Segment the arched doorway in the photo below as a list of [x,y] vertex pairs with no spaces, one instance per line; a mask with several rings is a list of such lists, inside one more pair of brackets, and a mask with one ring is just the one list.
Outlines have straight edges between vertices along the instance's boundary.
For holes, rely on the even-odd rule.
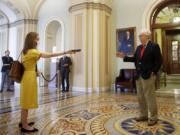
[[[45,51],[47,52],[51,52],[62,51],[64,50],[63,39],[62,26],[59,21],[53,20],[55,21],[52,21],[47,25],[45,35]],[[56,73],[57,69],[57,65],[58,59],[56,58],[52,58],[50,59],[46,59],[45,62],[44,67],[45,65],[44,69],[46,78],[51,79]],[[52,82],[48,83],[46,81],[45,85],[49,87],[57,87],[57,79],[53,80]]]
[[153,35],[152,34],[153,41],[157,42],[159,44],[162,51],[164,63],[164,68],[168,75],[169,74],[180,74],[180,1],[178,0],[165,0],[167,1],[160,2],[154,9],[151,15],[150,21],[150,25]]

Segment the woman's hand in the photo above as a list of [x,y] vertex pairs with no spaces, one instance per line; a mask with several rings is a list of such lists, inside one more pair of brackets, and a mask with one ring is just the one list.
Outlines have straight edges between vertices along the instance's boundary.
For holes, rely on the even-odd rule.
[[39,71],[38,72],[37,70],[36,75],[38,78],[41,74],[41,72]]
[[65,52],[65,54],[75,54],[76,52],[72,50],[68,50],[70,51]]

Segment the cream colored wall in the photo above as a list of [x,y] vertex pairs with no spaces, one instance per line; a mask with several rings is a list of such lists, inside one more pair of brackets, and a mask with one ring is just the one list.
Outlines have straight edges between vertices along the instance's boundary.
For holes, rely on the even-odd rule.
[[162,41],[162,29],[158,29],[156,30],[157,34],[157,43],[159,44],[161,51],[162,49],[162,44],[163,46]]
[[[1,56],[0,57],[3,56],[5,51],[8,47],[7,45],[8,39],[7,40],[8,34],[8,29],[6,28],[2,28],[4,29],[0,29],[0,54]],[[2,61],[0,61],[0,67],[2,67]]]
[[[0,42],[1,46],[2,44],[1,51],[3,52],[8,49],[10,50],[11,55],[14,59],[18,59],[17,58],[21,51],[23,47],[24,43],[25,36],[26,36],[28,32],[32,31],[36,31],[36,24],[27,23],[25,24],[21,23],[23,24],[16,24],[13,26],[8,27],[10,28],[0,28],[1,37]],[[4,53],[2,53],[0,54],[4,55]]]

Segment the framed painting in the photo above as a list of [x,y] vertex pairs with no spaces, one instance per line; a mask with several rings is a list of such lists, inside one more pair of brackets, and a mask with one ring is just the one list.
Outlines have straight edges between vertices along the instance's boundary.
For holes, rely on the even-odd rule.
[[117,44],[117,56],[119,52],[120,53],[124,53],[125,55],[129,55],[129,56],[134,54],[135,49],[136,45],[136,29],[135,27],[132,27],[128,28],[118,29],[116,30]]

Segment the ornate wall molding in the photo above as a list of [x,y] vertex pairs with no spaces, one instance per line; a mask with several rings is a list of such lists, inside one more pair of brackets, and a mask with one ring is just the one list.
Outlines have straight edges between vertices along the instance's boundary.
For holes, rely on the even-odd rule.
[[19,20],[9,24],[6,24],[0,25],[0,28],[6,28],[9,27],[7,28],[16,27],[17,25],[26,24],[37,24],[38,22],[38,20],[30,19],[21,19],[23,20]]
[[69,12],[78,11],[78,10],[87,9],[93,9],[107,11],[105,12],[111,13],[112,9],[108,6],[104,4],[91,2],[87,2],[83,3],[71,6],[69,9]]

